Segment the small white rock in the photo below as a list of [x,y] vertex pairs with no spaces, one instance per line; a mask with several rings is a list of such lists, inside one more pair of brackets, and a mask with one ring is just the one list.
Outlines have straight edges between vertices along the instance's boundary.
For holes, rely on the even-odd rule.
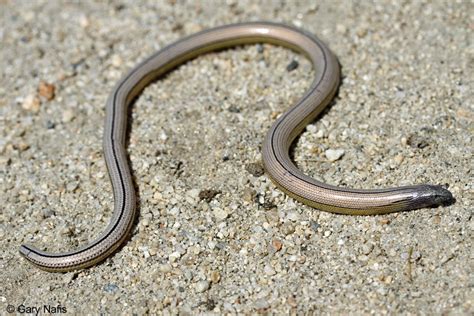
[[209,249],[214,250],[217,244],[217,243],[213,241],[209,241],[208,244]]
[[215,208],[213,211],[214,216],[215,216],[218,221],[221,221],[227,218],[229,214],[228,213],[226,210],[219,208]]
[[255,300],[254,307],[257,309],[266,309],[270,307],[270,303],[265,299],[263,298],[256,301]]
[[168,138],[168,136],[165,131],[162,130],[159,135],[159,137],[162,141],[166,141]]
[[79,23],[82,28],[86,28],[90,25],[90,21],[87,16],[83,15],[79,18]]
[[40,101],[38,97],[34,95],[28,95],[24,100],[22,104],[22,108],[28,111],[37,112],[39,111],[40,107]]
[[200,190],[198,189],[192,189],[187,192],[188,196],[193,197],[191,198],[197,199],[199,196]]
[[65,110],[62,115],[62,122],[66,123],[69,122],[73,120],[75,116],[73,111],[71,110]]
[[175,206],[173,207],[169,210],[167,212],[169,215],[174,216],[178,216],[180,214],[180,210],[179,207]]
[[172,271],[172,269],[171,265],[167,264],[163,264],[159,266],[159,268],[160,272],[164,273],[168,273]]
[[204,280],[202,281],[200,281],[195,284],[195,288],[196,292],[201,293],[209,289],[210,283],[208,281]]
[[319,139],[320,139],[324,137],[325,133],[323,129],[320,129],[316,132],[315,137]]
[[181,257],[181,253],[180,253],[176,251],[176,252],[171,253],[169,256],[169,260],[170,262],[174,262]]
[[155,256],[158,252],[159,249],[157,248],[159,247],[153,246],[151,248],[150,246],[149,252],[150,256]]
[[292,221],[298,221],[300,218],[299,213],[295,211],[290,211],[287,216],[288,219]]
[[312,124],[308,125],[307,124],[306,129],[307,131],[313,133],[315,133],[317,130],[316,126]]
[[372,244],[363,244],[361,248],[361,252],[362,254],[367,255],[371,253],[374,247]]
[[276,274],[275,270],[271,267],[273,266],[267,265],[264,268],[264,273],[267,275],[271,276]]
[[331,162],[333,162],[338,160],[344,155],[345,151],[342,149],[329,149],[325,151],[326,158]]
[[122,58],[118,55],[117,56],[116,54],[111,57],[111,62],[112,66],[116,67],[116,68],[120,67],[123,63],[123,62]]

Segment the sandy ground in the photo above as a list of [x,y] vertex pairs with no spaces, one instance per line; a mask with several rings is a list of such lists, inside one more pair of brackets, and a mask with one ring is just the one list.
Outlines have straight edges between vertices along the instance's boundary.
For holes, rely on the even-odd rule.
[[[168,314],[276,313],[315,312],[319,314],[473,314],[472,202],[473,198],[472,156],[473,152],[473,4],[469,1],[417,1],[404,3],[351,1],[266,2],[246,1],[206,2],[182,1],[146,2],[128,1],[112,2],[0,1],[0,200],[2,204],[0,237],[1,313],[53,309],[71,314],[139,314],[164,312]],[[129,152],[139,196],[139,215],[131,237],[117,253],[91,269],[61,274],[40,271],[20,257],[17,247],[26,242],[51,251],[69,250],[95,238],[106,226],[112,213],[112,194],[101,150],[105,100],[117,80],[132,66],[153,52],[183,36],[213,26],[252,20],[285,22],[316,34],[330,46],[342,65],[343,80],[337,99],[324,116],[307,127],[295,146],[294,159],[305,172],[325,182],[346,187],[374,188],[423,183],[447,185],[457,199],[454,206],[369,217],[335,215],[316,210],[289,199],[258,171],[262,140],[275,118],[300,97],[314,76],[308,60],[292,51],[269,45],[253,45],[211,54],[193,60],[147,88],[133,106]],[[326,150],[342,150],[344,154],[337,161],[329,161]],[[206,201],[198,196],[206,189],[221,192]],[[287,67],[295,61],[298,67],[290,72]]]

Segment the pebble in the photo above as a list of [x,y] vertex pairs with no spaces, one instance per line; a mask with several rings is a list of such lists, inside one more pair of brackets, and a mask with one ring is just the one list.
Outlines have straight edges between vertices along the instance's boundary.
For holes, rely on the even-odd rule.
[[47,120],[46,124],[46,128],[49,129],[54,129],[56,125],[55,123],[49,120]]
[[271,276],[276,274],[276,272],[271,265],[265,265],[264,269],[264,273],[267,275]]
[[181,256],[182,254],[180,252],[176,251],[176,252],[171,253],[168,258],[169,258],[170,262],[174,262],[178,260]]
[[42,81],[41,81],[38,87],[38,94],[42,97],[49,101],[51,101],[55,96],[55,86],[52,84]]
[[113,66],[117,68],[121,67],[123,63],[123,61],[121,57],[119,56],[121,55],[114,54],[111,58],[111,62],[112,66]]
[[82,28],[86,28],[90,25],[90,21],[88,17],[84,15],[81,15],[79,18],[79,23]]
[[287,216],[288,219],[294,222],[299,221],[300,219],[300,214],[298,212],[294,211],[290,211]]
[[344,155],[345,151],[342,149],[329,149],[325,151],[325,155],[327,159],[331,162],[337,161],[338,160]]
[[176,217],[177,216],[181,213],[181,209],[179,207],[176,206],[172,207],[173,208],[167,210],[167,213],[172,216]]
[[172,271],[172,266],[169,264],[161,264],[159,267],[160,272],[164,273],[168,273]]
[[65,123],[71,122],[75,117],[74,111],[72,110],[64,110],[62,116],[62,122]]
[[30,145],[25,142],[21,141],[23,142],[19,142],[21,143],[17,144],[17,148],[22,152],[25,151],[30,148]]
[[261,163],[249,163],[251,164],[247,164],[246,169],[249,173],[256,177],[259,177],[263,175],[264,173],[264,169]]
[[28,95],[24,100],[22,104],[22,108],[28,111],[35,112],[35,113],[39,111],[40,109],[40,99],[35,95]]
[[212,271],[210,277],[211,282],[215,284],[219,282],[221,278],[221,275],[219,271]]
[[365,255],[367,255],[371,253],[374,247],[374,245],[370,244],[366,244],[368,243],[364,244],[363,244],[361,248],[361,253]]
[[200,190],[196,188],[195,188],[193,189],[192,189],[188,191],[187,192],[188,196],[193,197],[191,198],[195,199],[199,198]]
[[276,206],[272,201],[268,200],[264,200],[263,204],[262,202],[262,207],[267,210],[270,210],[276,208]]
[[284,223],[281,227],[281,232],[286,236],[293,234],[295,231],[295,227],[290,223]]
[[66,186],[66,190],[69,192],[74,192],[78,189],[79,185],[79,182],[75,181],[72,181],[68,182]]
[[112,284],[111,283],[104,285],[104,288],[103,288],[105,292],[109,293],[113,293],[117,291],[119,289],[117,285],[116,284]]
[[218,208],[213,209],[213,213],[216,219],[219,221],[225,220],[229,215],[227,211],[221,208],[220,208],[216,207]]
[[321,228],[321,225],[315,221],[310,221],[310,226],[313,231],[317,231],[320,226]]
[[397,155],[393,158],[394,166],[395,167],[400,166],[402,163],[405,157],[402,155]]
[[156,246],[152,246],[151,248],[150,246],[149,252],[150,256],[154,256],[157,255],[159,248]]
[[397,251],[395,249],[391,248],[389,250],[388,248],[387,254],[391,257],[395,257],[397,255]]
[[270,303],[265,299],[259,299],[254,302],[254,308],[256,308],[258,310],[264,310],[269,308],[270,307]]
[[195,289],[197,293],[201,293],[209,289],[210,287],[210,283],[208,281],[204,280],[202,281],[200,281],[195,284]]
[[70,284],[77,276],[76,272],[69,272],[64,275],[63,282],[65,284]]
[[209,241],[208,244],[209,249],[212,250],[216,248],[217,244],[217,243],[213,241]]
[[293,60],[287,65],[286,69],[289,73],[290,72],[298,68],[299,64],[297,60]]
[[50,218],[51,216],[55,215],[54,211],[50,208],[46,208],[42,210],[42,217],[46,219],[46,218]]
[[208,202],[209,202],[217,195],[221,193],[221,191],[217,190],[207,189],[199,192],[198,196],[200,200],[204,200]]
[[410,147],[422,149],[429,146],[429,141],[427,137],[416,134],[411,134],[407,139],[407,143]]
[[379,224],[382,225],[386,225],[390,224],[390,219],[386,218],[382,218],[379,220]]
[[256,192],[256,191],[250,188],[245,188],[242,196],[243,200],[249,203],[255,202]]
[[318,129],[317,128],[314,124],[310,124],[306,126],[306,130],[311,133],[316,133]]
[[336,27],[336,31],[341,34],[346,34],[347,32],[347,27],[343,24],[337,24]]
[[324,137],[325,135],[325,131],[323,129],[319,129],[314,136],[316,137],[314,138],[320,139]]
[[276,253],[277,252],[281,250],[283,245],[281,241],[277,239],[273,239],[272,241],[272,245]]

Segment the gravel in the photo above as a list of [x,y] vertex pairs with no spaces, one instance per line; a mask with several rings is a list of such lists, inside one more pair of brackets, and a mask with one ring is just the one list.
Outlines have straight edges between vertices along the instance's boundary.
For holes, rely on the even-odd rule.
[[[142,314],[146,313],[191,314],[315,313],[320,314],[473,314],[472,220],[473,88],[472,4],[467,1],[366,2],[324,1],[320,2],[234,1],[217,2],[173,1],[147,2],[126,0],[118,2],[4,1],[0,1],[0,200],[3,206],[0,218],[1,312],[35,307],[64,308],[71,314]],[[101,149],[105,101],[116,82],[132,66],[160,48],[184,36],[206,28],[237,21],[269,20],[295,25],[319,36],[339,56],[343,79],[337,98],[321,118],[310,124],[295,143],[292,156],[299,168],[318,180],[345,187],[376,188],[423,183],[447,185],[457,200],[453,206],[369,217],[336,215],[319,211],[291,199],[273,185],[261,166],[261,145],[270,126],[310,86],[313,76],[310,63],[296,52],[270,45],[249,45],[196,58],[145,89],[132,108],[128,150],[139,197],[139,214],[130,239],[112,257],[89,269],[57,275],[38,270],[20,257],[18,247],[25,242],[50,251],[67,251],[90,241],[106,227],[113,212],[112,194]]]

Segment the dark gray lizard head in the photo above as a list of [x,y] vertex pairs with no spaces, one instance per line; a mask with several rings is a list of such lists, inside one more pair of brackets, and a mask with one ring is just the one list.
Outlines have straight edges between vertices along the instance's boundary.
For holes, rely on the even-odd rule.
[[432,207],[441,206],[439,205],[445,206],[453,204],[455,200],[451,192],[441,186],[437,185],[422,185],[422,188],[419,189],[419,193],[414,197],[414,202],[417,208]]

